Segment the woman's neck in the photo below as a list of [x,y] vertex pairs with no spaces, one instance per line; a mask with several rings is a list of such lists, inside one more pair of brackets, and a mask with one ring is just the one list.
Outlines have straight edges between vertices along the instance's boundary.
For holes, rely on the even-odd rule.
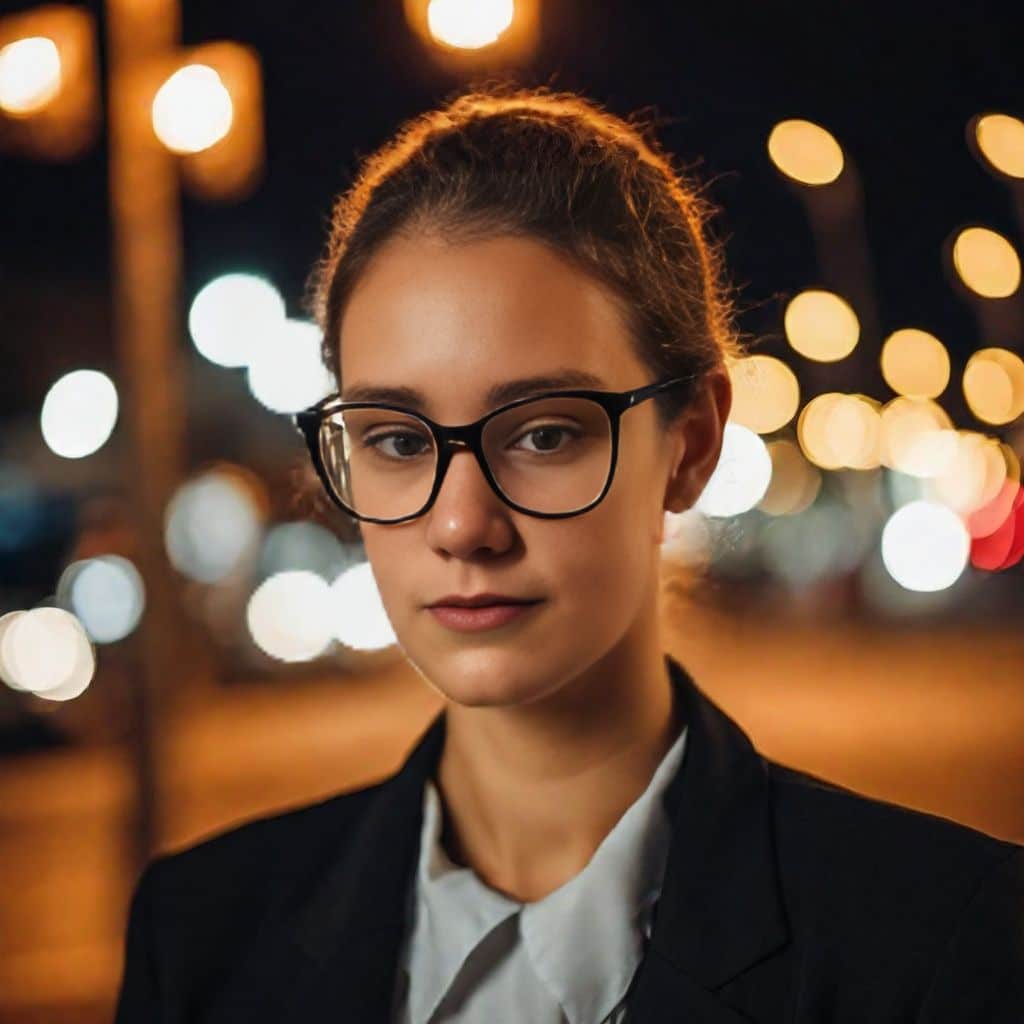
[[664,655],[656,649],[640,663],[614,651],[548,699],[514,707],[467,707],[450,703],[446,711],[446,738],[436,774],[445,816],[441,842],[454,863],[471,867],[486,885],[522,903],[540,899],[579,873],[624,813],[646,788],[657,766],[683,729],[682,710],[675,701]]

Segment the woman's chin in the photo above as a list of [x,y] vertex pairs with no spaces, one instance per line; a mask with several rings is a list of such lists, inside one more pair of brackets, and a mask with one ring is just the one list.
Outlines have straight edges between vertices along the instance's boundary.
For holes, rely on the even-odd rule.
[[420,670],[432,686],[445,697],[457,704],[469,707],[494,707],[527,704],[544,694],[543,681],[530,672],[529,665],[530,659],[520,651],[493,651],[463,651],[444,657],[431,659],[429,666],[420,665]]

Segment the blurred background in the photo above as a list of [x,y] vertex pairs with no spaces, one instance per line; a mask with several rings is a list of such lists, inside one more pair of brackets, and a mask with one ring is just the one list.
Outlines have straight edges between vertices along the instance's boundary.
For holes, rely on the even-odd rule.
[[1024,311],[1019,254],[1024,233],[1024,74],[1018,30],[986,4],[931,6],[919,21],[897,6],[632,3],[570,0],[386,0],[290,5],[253,0],[112,0],[81,5],[4,4],[0,9],[0,977],[2,1021],[107,1021],[119,977],[127,899],[144,860],[246,819],[375,781],[396,768],[441,702],[401,659],[356,533],[318,491],[291,414],[332,391],[301,296],[336,194],[396,125],[474,77],[496,74],[583,92],[620,114],[646,111],[679,163],[709,184],[751,354],[729,365],[736,395],[720,463],[695,509],[667,519],[664,559],[666,645],[766,755],[855,789],[1024,843],[1024,360]]

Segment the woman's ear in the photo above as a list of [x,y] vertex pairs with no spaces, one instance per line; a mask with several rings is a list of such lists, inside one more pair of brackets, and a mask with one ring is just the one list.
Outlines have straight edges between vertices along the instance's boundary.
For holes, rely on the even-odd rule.
[[680,414],[670,428],[674,443],[672,471],[667,483],[664,504],[665,511],[681,512],[691,508],[701,495],[719,460],[724,434],[724,427],[730,413],[732,402],[731,381],[726,367],[720,364],[707,372],[699,381],[693,400]]

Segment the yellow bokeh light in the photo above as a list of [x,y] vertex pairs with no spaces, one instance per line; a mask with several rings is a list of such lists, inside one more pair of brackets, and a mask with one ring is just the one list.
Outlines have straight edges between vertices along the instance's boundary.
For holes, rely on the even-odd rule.
[[796,415],[800,400],[799,384],[793,371],[782,361],[773,357],[759,354],[731,361],[728,367],[733,390],[733,399],[729,419],[762,434],[781,429]]
[[1020,260],[1015,250],[1008,240],[996,232],[983,227],[969,227],[960,232],[953,245],[953,263],[957,273],[966,286],[978,294],[988,298],[1002,298],[1013,294],[1020,284],[1021,274]]
[[785,332],[792,347],[807,358],[824,362],[837,361],[852,352],[859,338],[860,328],[857,316],[848,303],[835,293],[823,290],[807,290],[798,294],[789,302],[784,315]]
[[964,516],[991,501],[999,492],[1007,478],[1009,465],[999,440],[974,431],[957,430],[957,442],[952,456],[936,475],[926,481],[924,497],[944,503]]
[[979,148],[990,164],[999,171],[1011,177],[1024,178],[1024,123],[1018,118],[1003,114],[995,113],[979,117],[975,125],[975,137]]
[[882,373],[890,387],[899,394],[914,397],[936,398],[946,389],[950,376],[950,360],[948,352],[940,340],[928,332],[914,328],[905,328],[893,332],[884,342],[880,359]]
[[233,119],[233,103],[229,92],[217,71],[207,65],[193,64],[181,68],[169,77],[157,92],[152,105],[152,120],[154,131],[162,143],[173,152],[181,154],[197,153],[210,148],[226,136],[230,130]]
[[930,477],[942,472],[955,453],[957,438],[951,419],[942,407],[930,399],[898,396],[881,407],[880,462],[887,467],[913,476]]
[[845,395],[833,404],[825,422],[828,433],[828,449],[844,468],[870,470],[880,465],[880,442],[881,424],[878,410],[880,403],[864,395]]
[[768,451],[772,461],[772,474],[768,489],[757,507],[770,515],[777,516],[798,514],[811,505],[820,490],[822,478],[820,472],[805,458],[798,445],[789,440],[782,439],[768,443]]
[[0,49],[0,108],[10,115],[24,117],[40,111],[52,101],[61,90],[62,72],[59,50],[53,40],[42,36],[34,36],[13,41]]
[[767,146],[770,157],[775,165],[789,177],[807,185],[823,185],[835,181],[842,172],[844,164],[843,152],[837,141],[827,130],[812,122],[800,119],[792,119],[778,123],[770,133]]
[[999,348],[987,348],[975,352],[968,362],[963,375],[963,390],[968,405],[975,416],[982,421],[993,424],[1009,423],[1024,414],[1024,360],[1013,352]]
[[515,13],[514,0],[430,0],[427,12],[427,26],[434,39],[446,45],[462,49],[479,49],[495,43],[511,24]]
[[832,470],[842,468],[842,461],[830,450],[828,421],[833,409],[845,396],[838,392],[827,392],[812,399],[802,408],[797,423],[797,439],[806,458],[813,464],[823,469]]

